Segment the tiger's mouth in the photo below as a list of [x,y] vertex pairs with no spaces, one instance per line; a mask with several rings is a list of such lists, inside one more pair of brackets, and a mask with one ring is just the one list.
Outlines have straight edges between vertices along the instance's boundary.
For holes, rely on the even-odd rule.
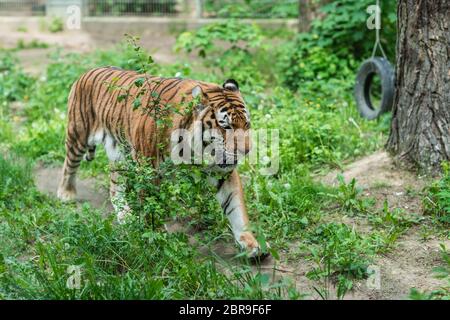
[[220,156],[216,158],[216,167],[217,167],[222,171],[230,171],[234,169],[238,166],[239,160],[239,158],[237,154],[232,153],[224,151]]

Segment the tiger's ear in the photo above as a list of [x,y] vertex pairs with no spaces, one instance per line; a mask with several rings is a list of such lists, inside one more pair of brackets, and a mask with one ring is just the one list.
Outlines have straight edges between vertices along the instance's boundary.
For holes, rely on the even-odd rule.
[[224,82],[223,87],[225,89],[235,92],[239,91],[239,86],[236,80],[232,79],[229,79]]

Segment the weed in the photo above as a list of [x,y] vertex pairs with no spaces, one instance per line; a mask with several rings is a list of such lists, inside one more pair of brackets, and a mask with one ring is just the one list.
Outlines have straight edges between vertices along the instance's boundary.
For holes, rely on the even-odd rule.
[[432,216],[439,222],[445,224],[450,224],[450,163],[443,163],[443,174],[441,178],[433,183],[425,190],[426,196],[423,198],[424,212]]
[[414,288],[411,289],[410,295],[410,299],[417,300],[450,300],[450,254],[447,250],[445,246],[441,243],[441,255],[444,265],[439,267],[435,267],[433,270],[436,278],[446,281],[446,285],[439,289],[435,290],[431,292],[421,292]]

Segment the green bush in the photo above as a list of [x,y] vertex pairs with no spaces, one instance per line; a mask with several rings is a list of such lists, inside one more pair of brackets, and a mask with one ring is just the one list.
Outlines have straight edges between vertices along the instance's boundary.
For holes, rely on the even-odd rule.
[[263,44],[263,36],[261,30],[255,25],[241,23],[235,20],[229,20],[226,22],[212,23],[201,28],[193,32],[184,32],[178,37],[176,47],[177,51],[195,52],[203,59],[203,65],[215,73],[212,75],[217,78],[220,74],[223,77],[236,79],[244,89],[254,90],[262,87],[267,77],[264,73],[264,63],[261,61],[267,52]]
[[[339,1],[332,1],[324,5],[320,9],[324,16],[324,19],[318,19],[313,22],[311,32],[316,38],[317,45],[329,49],[340,58],[346,59],[350,56],[360,60],[371,56],[375,38],[375,31],[368,28],[366,22],[370,15],[365,11],[370,5],[374,5],[376,1],[370,0],[362,0],[358,1],[350,0],[341,0]],[[381,38],[383,46],[390,60],[394,59],[396,38],[396,2],[389,0],[380,0],[381,12]]]
[[55,17],[50,21],[48,28],[48,29],[50,32],[55,33],[62,32],[64,29],[64,22],[61,18]]
[[357,66],[355,60],[350,56],[346,59],[342,59],[332,50],[318,45],[314,35],[308,34],[299,34],[293,42],[280,47],[278,54],[279,58],[277,62],[278,70],[277,74],[281,82],[294,91],[300,89],[304,89],[305,85],[308,89],[303,91],[323,90],[327,86],[339,87],[347,90],[352,86]]
[[0,104],[1,110],[6,110],[6,104],[9,102],[17,101],[29,98],[29,95],[34,83],[34,79],[21,70],[18,64],[18,59],[10,52],[0,52]]
[[[306,86],[325,91],[332,86],[349,90],[353,85],[359,63],[372,55],[375,38],[375,30],[367,29],[366,22],[369,16],[365,8],[375,3],[371,0],[356,1],[350,0],[334,1],[322,6],[321,10],[324,17],[313,21],[310,32],[297,35],[291,43],[279,48],[278,72],[280,81],[293,90],[301,89]],[[381,16],[382,24],[381,34],[383,48],[391,61],[394,60],[396,37],[396,6],[394,1],[386,0],[381,2],[382,12]],[[320,80],[324,80],[325,84]]]

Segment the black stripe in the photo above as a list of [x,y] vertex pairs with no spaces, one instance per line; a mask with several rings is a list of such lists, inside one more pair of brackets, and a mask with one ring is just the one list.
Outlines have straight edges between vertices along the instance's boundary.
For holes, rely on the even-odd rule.
[[109,69],[105,69],[95,75],[92,81],[92,83],[90,91],[90,106],[91,121],[95,122],[95,114],[94,107],[93,94],[97,85],[97,81],[98,77],[103,76],[104,76],[107,71],[110,71],[106,77],[105,78],[112,73]]
[[[68,111],[68,115],[69,121],[70,122],[76,123],[75,113],[76,111],[76,105],[75,103],[71,103],[70,108]],[[81,84],[82,80],[87,75],[85,74],[76,82],[75,91],[75,97],[78,92],[79,92],[79,88]],[[80,136],[77,129],[75,124],[72,126],[71,127],[76,137],[77,142],[78,141]],[[76,101],[77,100],[73,101],[76,102]]]
[[[104,108],[107,108],[108,105],[111,105],[105,115],[103,110],[102,117],[104,116],[104,122],[105,124],[109,124],[109,127],[112,134],[113,129],[111,125],[113,121],[109,120],[111,111],[113,116],[114,112],[114,111],[118,102],[118,98],[121,92],[121,89],[120,89],[113,92],[112,92],[109,98],[107,103]],[[136,76],[137,75],[132,75],[127,77],[126,76],[125,81],[123,81],[119,86],[121,87],[125,85],[128,81]],[[113,102],[112,99],[115,98]],[[109,104],[115,103],[112,105]]]
[[222,207],[225,213],[227,209],[231,202],[233,194],[233,192],[231,192],[228,196],[226,201],[224,202],[226,203],[222,203]]
[[225,213],[227,216],[231,214],[237,207],[233,207],[229,212],[225,212]]
[[223,185],[226,180],[224,178],[220,178],[222,179],[219,179],[217,187],[219,191],[221,189]]
[[80,165],[79,161],[78,163],[72,164],[74,165],[68,164],[67,163],[67,167],[69,167],[71,169],[77,169]]

